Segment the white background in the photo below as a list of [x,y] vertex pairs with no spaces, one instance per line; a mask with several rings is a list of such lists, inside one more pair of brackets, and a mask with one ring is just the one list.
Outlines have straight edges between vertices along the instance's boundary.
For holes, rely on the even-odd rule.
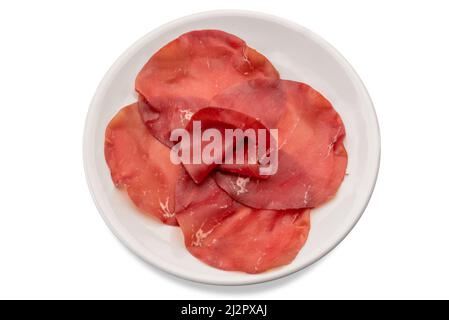
[[[0,298],[121,298],[172,299],[192,298],[215,299],[263,298],[276,299],[333,298],[449,298],[449,79],[449,3],[445,1],[240,1],[126,1],[3,1],[0,5],[0,251]],[[143,263],[120,244],[106,226],[97,212],[86,186],[82,162],[82,137],[84,122],[90,101],[101,78],[119,55],[136,40],[161,24],[191,13],[223,8],[256,10],[277,15],[297,22],[317,33],[334,45],[356,69],[370,92],[379,117],[382,139],[382,155],[380,175],[373,197],[362,219],[341,245],[318,263],[292,276],[269,283],[244,287],[221,287],[201,285],[178,279]]]

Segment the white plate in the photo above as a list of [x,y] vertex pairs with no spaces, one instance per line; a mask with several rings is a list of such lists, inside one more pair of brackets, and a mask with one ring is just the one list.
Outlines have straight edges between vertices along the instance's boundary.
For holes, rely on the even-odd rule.
[[[380,136],[375,112],[368,94],[362,82],[346,60],[324,40],[303,27],[276,17],[258,13],[235,11],[213,11],[189,16],[167,24],[148,34],[125,52],[111,68],[102,81],[93,100],[87,117],[84,138],[84,166],[89,187],[98,209],[113,232],[129,249],[151,264],[180,277],[204,283],[231,285],[251,284],[275,279],[300,270],[316,261],[335,247],[349,232],[361,216],[373,191],[378,172],[380,157]],[[282,78],[308,83],[327,97],[343,119],[347,132],[345,143],[349,156],[348,173],[336,197],[325,205],[312,211],[312,227],[308,241],[295,260],[289,265],[257,275],[223,271],[207,266],[189,254],[184,245],[181,231],[177,228],[165,226],[155,220],[139,214],[125,194],[114,187],[104,157],[103,150],[105,129],[109,121],[120,108],[136,100],[134,81],[138,72],[151,55],[168,42],[186,32],[200,29],[220,29],[239,36],[269,59],[279,71]]]

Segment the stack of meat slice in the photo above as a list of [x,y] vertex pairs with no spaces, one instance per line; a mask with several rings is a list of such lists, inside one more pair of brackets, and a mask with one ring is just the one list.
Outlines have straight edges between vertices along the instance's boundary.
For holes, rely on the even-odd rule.
[[[159,219],[164,223],[180,227],[184,235],[186,246],[190,253],[202,261],[216,268],[251,273],[258,273],[290,263],[305,243],[310,229],[310,210],[331,199],[336,193],[345,175],[347,156],[343,143],[345,129],[340,117],[329,102],[318,92],[306,84],[280,79],[277,71],[267,59],[236,36],[218,30],[203,30],[186,33],[169,43],[152,56],[136,77],[137,102],[120,110],[106,128],[105,155],[115,185],[124,189],[137,207],[143,212]],[[174,164],[170,159],[171,131],[181,128],[191,130],[193,120],[201,121],[203,129],[210,128],[221,130],[225,128],[278,129],[278,171],[272,176],[260,176],[257,165],[245,164]]]

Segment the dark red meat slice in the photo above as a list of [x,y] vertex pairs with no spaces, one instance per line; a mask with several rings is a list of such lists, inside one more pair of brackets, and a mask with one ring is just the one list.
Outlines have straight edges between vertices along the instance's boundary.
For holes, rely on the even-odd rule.
[[165,223],[173,225],[177,224],[174,214],[174,201],[176,184],[182,166],[172,164],[169,154],[170,150],[151,135],[139,116],[137,104],[133,104],[120,110],[110,122],[106,130],[105,139],[105,157],[110,170],[113,181],[117,186],[124,189],[137,207],[145,213],[156,217]]
[[[266,126],[279,129],[279,165],[277,173],[265,180],[256,179],[248,177],[244,179],[239,175],[220,172],[215,175],[216,182],[232,197],[243,204],[254,208],[282,210],[317,206],[327,201],[335,195],[344,177],[347,164],[347,156],[343,143],[345,135],[345,129],[340,117],[329,102],[318,92],[306,84],[283,80],[259,80],[243,83],[228,89],[214,98],[211,104],[226,107],[230,105],[237,110],[247,110],[247,115],[254,116],[248,106],[257,104],[258,108],[271,110],[268,106],[264,108],[267,93],[265,89],[268,82],[283,94],[277,94],[286,98],[280,102],[285,106],[276,106],[277,110],[282,111],[276,124]],[[262,118],[261,122],[265,124]]]
[[[267,128],[254,118],[240,112],[228,109],[208,107],[200,110],[194,114],[185,129],[190,133],[190,137],[193,137],[193,124],[195,121],[201,125],[201,135],[208,129],[217,129],[223,139],[219,140],[222,152],[217,154],[210,152],[211,158],[218,161],[214,163],[206,163],[202,162],[198,164],[193,163],[194,147],[194,142],[190,139],[190,147],[187,151],[190,156],[187,162],[183,163],[185,168],[191,177],[196,183],[200,183],[213,169],[222,163],[221,169],[226,171],[244,173],[251,176],[260,177],[257,162],[257,154],[252,153],[248,153],[248,140],[241,141],[241,143],[234,139],[227,141],[223,140],[226,135],[224,130],[229,129],[233,130],[241,129],[243,133],[248,129],[254,130],[255,134],[259,130],[267,130]],[[240,146],[241,151],[244,156],[244,163],[237,163],[236,158],[237,146]],[[232,164],[225,164],[225,154],[229,154],[233,155],[233,160]],[[269,133],[267,133],[264,140],[265,149],[269,149],[270,145]],[[200,150],[202,154],[206,147],[214,143],[210,141],[202,143]],[[256,134],[250,139],[257,148],[258,141]],[[252,162],[247,158],[251,154]]]
[[238,271],[249,273],[260,273],[270,269],[290,263],[296,256],[306,241],[310,228],[310,209],[304,209],[284,211],[264,210],[257,210],[246,207],[232,200],[224,191],[219,188],[210,176],[200,185],[195,184],[186,173],[180,180],[177,188],[176,199],[176,217],[183,232],[186,246],[190,253],[207,264],[223,270]]
[[172,144],[168,138],[172,130],[186,124],[190,116],[202,107],[206,107],[209,100],[224,89],[243,81],[258,78],[279,78],[278,72],[264,56],[246,45],[244,41],[237,37],[222,31],[214,30],[200,30],[186,33],[166,45],[153,55],[140,72],[136,79],[136,90],[141,96],[139,109],[144,120],[153,135],[165,144],[171,146]]

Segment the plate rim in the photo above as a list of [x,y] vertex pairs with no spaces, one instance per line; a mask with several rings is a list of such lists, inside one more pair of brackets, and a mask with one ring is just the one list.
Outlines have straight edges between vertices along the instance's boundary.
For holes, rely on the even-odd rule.
[[[275,280],[286,277],[304,269],[315,263],[328,254],[343,241],[359,221],[366,209],[374,191],[379,173],[381,157],[381,139],[379,121],[371,98],[362,80],[352,66],[341,53],[325,40],[310,30],[295,22],[273,15],[256,11],[242,10],[212,10],[188,15],[166,23],[147,33],[136,41],[121,54],[106,72],[98,86],[92,99],[86,116],[83,137],[83,164],[85,177],[90,194],[99,213],[108,227],[121,244],[143,261],[163,271],[183,279],[202,284],[215,285],[235,286],[257,284]],[[310,261],[296,268],[275,274],[265,273],[256,278],[248,278],[237,280],[220,280],[216,281],[203,278],[194,274],[186,275],[162,261],[158,261],[156,255],[149,258],[144,246],[138,241],[118,222],[113,220],[104,210],[98,199],[92,179],[94,166],[89,165],[90,157],[94,155],[90,152],[89,144],[95,106],[99,98],[105,90],[120,65],[139,47],[161,31],[165,29],[197,19],[224,16],[236,16],[256,18],[281,24],[302,33],[317,42],[323,49],[328,50],[354,81],[355,79],[372,113],[376,131],[375,137],[376,141],[371,141],[371,145],[377,155],[370,189],[366,196],[365,202],[349,228],[331,245],[319,255]]]

